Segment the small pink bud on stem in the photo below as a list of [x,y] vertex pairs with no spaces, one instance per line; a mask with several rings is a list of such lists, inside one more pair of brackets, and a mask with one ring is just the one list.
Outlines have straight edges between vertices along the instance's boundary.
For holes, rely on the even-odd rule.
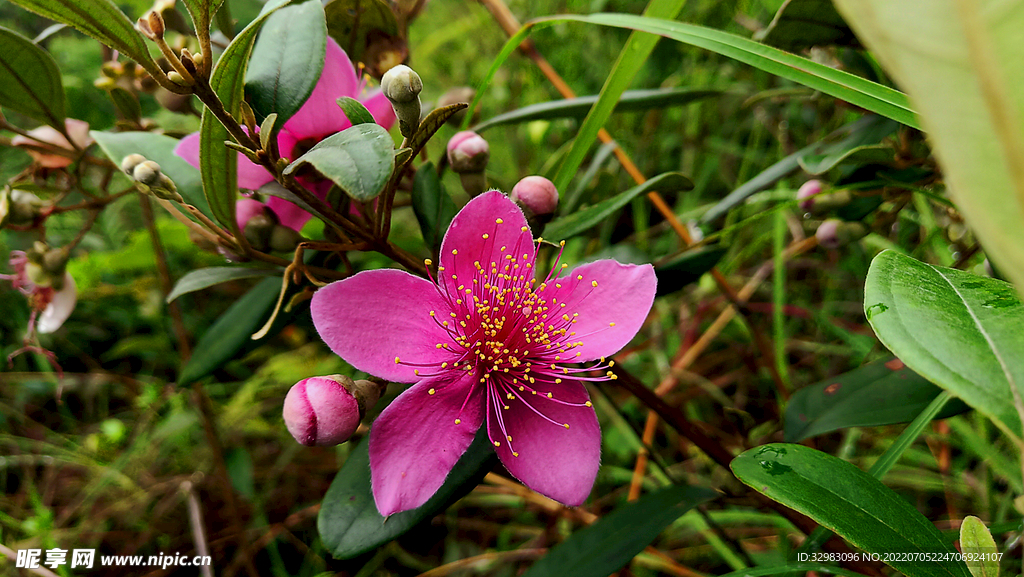
[[332,375],[321,377],[313,377],[302,380],[290,389],[284,401],[283,416],[287,429],[299,443],[308,446],[332,446],[348,440],[358,427],[367,410],[375,404],[387,385],[364,380],[354,381],[345,375]]
[[867,227],[861,222],[849,222],[833,218],[824,221],[820,224],[815,234],[820,246],[831,249],[839,247],[854,241],[858,240],[866,235],[868,231]]
[[487,190],[486,178],[484,173],[489,157],[489,144],[478,134],[471,131],[462,131],[454,135],[449,141],[447,147],[448,159],[453,171],[459,174],[464,190],[473,198]]
[[540,176],[528,176],[519,181],[513,188],[509,196],[515,202],[524,209],[528,217],[532,216],[542,219],[546,217],[548,221],[557,207],[559,195],[555,185],[547,178]]

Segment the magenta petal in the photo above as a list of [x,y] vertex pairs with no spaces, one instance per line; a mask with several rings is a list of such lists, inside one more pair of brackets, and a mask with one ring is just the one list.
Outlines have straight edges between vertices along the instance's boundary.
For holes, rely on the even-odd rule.
[[652,306],[656,291],[657,279],[652,265],[621,264],[613,260],[601,260],[578,267],[569,274],[548,282],[538,292],[552,307],[559,306],[559,311],[574,317],[573,332],[566,338],[566,342],[579,343],[572,350],[572,356],[562,359],[569,362],[584,362],[612,355],[628,344],[642,326]]
[[[309,138],[321,138],[348,128],[351,124],[338,105],[336,100],[343,96],[356,97],[360,89],[359,81],[349,57],[332,38],[328,37],[323,71],[318,82],[310,96],[304,104],[284,125],[283,129],[287,130],[298,140]],[[287,156],[289,151],[282,150],[281,154]]]
[[277,217],[280,224],[299,232],[305,224],[311,219],[311,216],[306,210],[291,202],[275,196],[269,196],[267,199],[267,205],[274,213]]
[[174,150],[175,154],[183,159],[195,168],[199,169],[199,158],[200,136],[199,132],[194,132],[182,138],[176,146]]
[[[445,285],[447,294],[453,295],[459,292],[458,287],[471,278],[476,261],[488,268],[492,262],[499,266],[509,264],[509,274],[524,275],[527,283],[536,275],[532,267],[535,254],[534,242],[523,213],[509,198],[499,191],[493,190],[484,193],[471,200],[454,218],[442,242],[439,265],[444,269],[438,271],[438,281]],[[462,281],[452,276],[464,275]]]
[[441,376],[425,379],[399,395],[381,414],[372,425],[369,441],[369,454],[374,498],[379,511],[384,517],[421,506],[439,489],[452,468],[471,443],[483,420],[483,396],[479,387],[474,390],[475,372],[454,371]]
[[432,283],[403,271],[391,269],[381,269],[361,272],[347,279],[335,282],[318,290],[312,298],[311,313],[317,332],[332,350],[355,368],[390,381],[415,382],[422,378],[415,373],[416,367],[397,363],[396,359],[421,366],[428,364],[439,364],[451,356],[435,345],[449,343],[451,339],[430,314],[434,310],[438,317],[446,316],[450,309],[438,294]]
[[236,203],[236,221],[240,230],[244,230],[245,226],[252,217],[262,214],[266,208],[266,205],[254,199],[248,198],[241,198]]
[[373,117],[376,123],[386,129],[390,129],[396,119],[396,117],[393,106],[379,88],[368,92],[365,96],[360,98],[360,102],[364,105]]
[[[273,180],[272,175],[264,168],[254,163],[238,152],[237,161],[238,188],[254,190]],[[196,132],[188,135],[181,139],[173,152],[194,167],[199,169],[199,148],[200,134]]]
[[[536,382],[537,394],[512,388],[492,387],[488,400],[487,421],[489,439],[500,444],[495,449],[507,470],[529,488],[569,506],[580,506],[590,494],[600,465],[601,433],[594,409],[585,404],[590,398],[580,381],[566,380],[558,384],[549,384],[553,398],[547,397],[544,383]],[[519,394],[511,400],[507,399],[508,390]]]

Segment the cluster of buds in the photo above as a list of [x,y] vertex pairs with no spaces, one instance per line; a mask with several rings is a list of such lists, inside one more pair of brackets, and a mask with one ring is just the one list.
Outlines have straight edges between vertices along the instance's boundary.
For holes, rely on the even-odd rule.
[[290,389],[284,400],[283,415],[287,429],[300,444],[308,446],[332,446],[346,441],[354,434],[367,411],[375,405],[386,388],[386,383],[363,380],[355,381],[344,375],[305,378]]
[[[828,192],[821,181],[813,179],[806,182],[798,189],[796,197],[799,208],[805,212],[805,217],[821,216],[848,205],[853,201],[854,195],[848,190],[844,189]],[[863,238],[869,232],[867,226],[858,221],[847,221],[837,218],[828,218],[819,224],[815,234],[820,246],[831,249],[839,247]]]
[[262,252],[292,252],[303,239],[299,232],[280,223],[275,213],[264,204],[254,199],[241,199],[236,204],[236,218],[245,238],[253,248]]
[[463,131],[455,134],[449,141],[447,145],[447,157],[452,170],[459,175],[464,190],[472,197],[479,195],[488,190],[485,174],[485,169],[489,159],[489,144],[478,134],[471,131]]
[[421,108],[420,94],[423,86],[422,81],[417,73],[407,66],[403,65],[398,65],[393,67],[384,74],[381,80],[381,90],[392,105],[398,119],[401,134],[406,138],[411,138],[419,128]]
[[23,227],[30,227],[36,224],[42,215],[43,201],[33,193],[17,189],[6,187],[0,190],[0,229],[6,226]]
[[140,154],[132,154],[127,156],[122,160],[121,169],[135,181],[136,185],[141,191],[151,194],[160,199],[183,203],[183,199],[178,192],[173,181],[162,172],[158,163],[147,159]]

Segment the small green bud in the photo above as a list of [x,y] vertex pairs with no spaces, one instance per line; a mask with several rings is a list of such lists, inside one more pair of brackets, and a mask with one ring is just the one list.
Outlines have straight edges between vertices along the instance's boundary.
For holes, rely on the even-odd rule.
[[135,181],[150,187],[158,185],[162,174],[159,164],[150,160],[144,160],[136,165],[132,171],[132,176]]
[[275,218],[265,211],[264,212],[253,216],[247,221],[243,229],[243,233],[246,239],[253,248],[262,252],[265,252],[271,249],[271,241],[274,229],[278,225]]
[[419,126],[421,107],[419,95],[422,90],[422,81],[416,72],[404,65],[399,65],[392,68],[381,78],[381,90],[391,103],[398,118],[402,135],[407,138],[412,138]]
[[270,249],[275,252],[293,252],[298,245],[303,240],[301,235],[293,229],[279,224],[272,227],[269,243]]
[[121,170],[130,176],[132,175],[135,168],[137,166],[141,163],[147,160],[142,154],[131,154],[124,157],[121,164]]

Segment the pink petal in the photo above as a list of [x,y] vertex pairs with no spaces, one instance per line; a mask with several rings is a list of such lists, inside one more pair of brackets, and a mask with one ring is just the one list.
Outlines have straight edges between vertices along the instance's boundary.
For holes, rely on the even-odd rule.
[[[534,276],[533,263],[535,250],[532,236],[523,213],[509,198],[499,191],[494,190],[486,192],[471,200],[454,218],[443,240],[440,256],[440,266],[444,268],[438,272],[438,281],[446,287],[448,295],[456,294],[463,282],[453,276],[464,275],[464,282],[468,282],[477,260],[483,266],[488,266],[492,262],[500,266],[508,261],[506,255],[514,256],[520,268],[512,271],[526,276],[526,283]],[[530,268],[525,267],[530,262]]]
[[89,126],[88,122],[71,118],[66,118],[65,123],[66,129],[71,138],[72,142],[83,149],[88,147],[94,142],[89,133]]
[[37,320],[37,329],[39,333],[51,333],[60,328],[70,315],[75,307],[77,300],[77,290],[75,282],[70,273],[65,273],[64,286],[60,291],[55,292],[50,302],[39,316]]
[[361,272],[347,279],[335,282],[318,290],[311,300],[311,313],[317,332],[334,352],[357,369],[391,381],[412,383],[422,378],[415,373],[416,367],[397,363],[396,358],[419,365],[438,364],[450,358],[450,353],[443,353],[436,344],[451,342],[450,338],[429,312],[436,311],[437,317],[447,317],[450,309],[430,282],[403,271],[392,269],[381,269]]
[[[539,381],[534,385],[538,387],[538,394],[492,386],[488,401],[487,423],[490,440],[500,443],[495,449],[503,464],[510,473],[530,488],[566,505],[580,506],[590,494],[600,465],[601,433],[594,409],[585,405],[589,398],[585,388],[579,381],[566,380],[556,385],[550,384],[553,400],[546,397],[544,387]],[[505,395],[509,390],[520,395],[510,401]]]
[[[237,159],[238,187],[250,190],[255,190],[273,179],[272,175],[262,167],[254,163],[239,152]],[[174,150],[175,154],[183,159],[194,167],[199,169],[199,146],[200,134],[196,132],[188,135],[181,139]]]
[[373,117],[376,123],[380,125],[386,129],[390,129],[396,119],[394,108],[379,88],[369,92],[359,99]]
[[304,209],[293,203],[278,197],[270,196],[267,199],[267,205],[276,215],[280,224],[299,232],[305,224],[313,216]]
[[585,362],[612,355],[628,344],[642,326],[650,310],[655,296],[657,280],[652,265],[621,264],[613,260],[600,260],[583,265],[538,289],[538,293],[551,305],[555,303],[565,303],[566,307],[559,309],[570,315],[577,314],[573,328],[574,333],[567,341],[584,343],[573,348],[573,355],[580,354],[566,360],[570,362]]
[[236,221],[240,230],[244,230],[245,226],[251,218],[264,212],[267,206],[256,200],[249,198],[241,198],[236,203]]
[[[357,97],[360,89],[358,77],[348,56],[332,38],[328,37],[323,71],[317,84],[307,101],[285,124],[283,128],[291,133],[298,140],[309,138],[319,139],[347,128],[352,125],[337,104],[337,99],[342,96]],[[282,150],[281,155],[288,155],[286,151]]]
[[474,388],[476,372],[451,371],[455,373],[422,380],[398,396],[372,424],[369,441],[369,454],[374,498],[379,511],[384,517],[421,506],[439,489],[452,468],[471,443],[483,420],[483,396],[481,387]]

